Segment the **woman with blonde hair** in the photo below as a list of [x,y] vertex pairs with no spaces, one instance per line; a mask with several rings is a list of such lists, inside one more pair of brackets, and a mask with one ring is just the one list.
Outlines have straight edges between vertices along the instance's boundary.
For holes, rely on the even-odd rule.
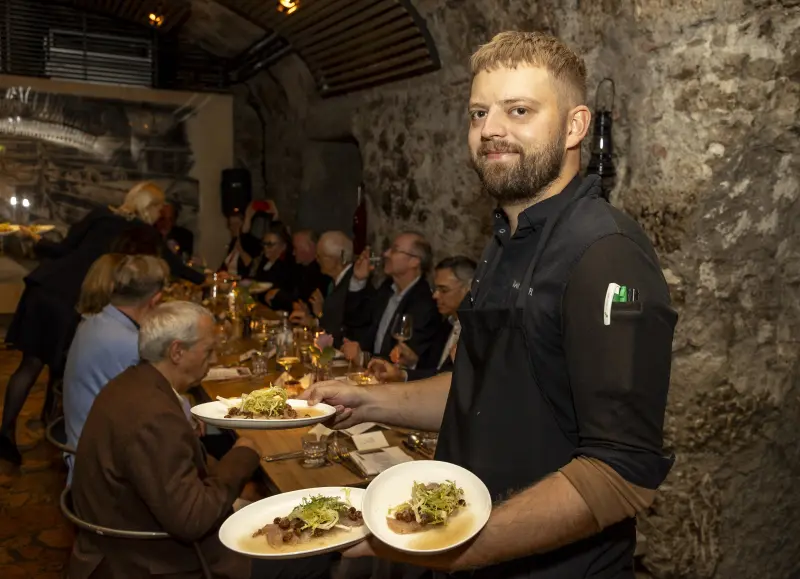
[[[0,458],[19,465],[22,458],[16,446],[16,423],[28,394],[46,364],[49,368],[48,403],[51,395],[53,381],[60,378],[68,349],[80,318],[76,310],[82,284],[92,264],[100,257],[136,240],[135,245],[147,245],[158,249],[158,254],[166,260],[173,275],[198,284],[204,281],[204,275],[188,267],[170,251],[154,226],[164,203],[164,192],[153,182],[142,182],[129,189],[120,207],[99,207],[89,212],[83,219],[71,226],[65,238],[59,242],[45,240],[28,230],[22,231],[36,242],[35,249],[38,257],[47,258],[25,278],[26,287],[6,336],[6,342],[22,352],[22,360],[8,382],[0,427]],[[128,253],[153,253],[149,251],[128,251]],[[52,406],[46,402],[45,411]]]

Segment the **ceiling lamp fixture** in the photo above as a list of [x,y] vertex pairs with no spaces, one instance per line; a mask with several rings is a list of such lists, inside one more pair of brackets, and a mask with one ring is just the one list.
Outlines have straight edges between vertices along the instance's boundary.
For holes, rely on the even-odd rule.
[[287,15],[294,13],[298,9],[300,4],[300,0],[278,0],[278,12],[284,13]]
[[161,26],[164,22],[164,18],[163,14],[151,12],[148,17],[149,23],[152,27],[157,28]]

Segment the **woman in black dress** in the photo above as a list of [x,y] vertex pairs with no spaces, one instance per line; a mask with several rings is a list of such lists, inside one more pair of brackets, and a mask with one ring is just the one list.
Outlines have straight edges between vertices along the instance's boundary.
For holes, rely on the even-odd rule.
[[281,223],[273,223],[263,237],[261,244],[263,249],[260,255],[253,260],[248,277],[259,282],[270,282],[273,287],[265,294],[261,294],[260,298],[267,305],[275,309],[286,309],[291,310],[291,304],[275,303],[274,299],[282,289],[289,294],[294,293],[294,261],[291,251],[291,239],[286,228]]
[[160,235],[153,225],[158,218],[164,201],[164,193],[153,183],[145,182],[137,185],[128,192],[122,205],[117,208],[102,207],[92,211],[80,221],[72,226],[64,240],[57,243],[42,239],[28,231],[24,232],[36,241],[35,251],[42,261],[25,279],[26,286],[6,337],[6,342],[22,352],[22,360],[7,385],[0,429],[0,457],[16,464],[21,464],[21,456],[16,446],[16,423],[28,394],[46,364],[49,368],[52,381],[60,376],[69,346],[80,318],[76,310],[82,282],[92,264],[101,256],[114,250],[121,238],[155,240],[162,246],[161,256],[169,263],[172,274],[198,284],[204,281],[204,276],[183,264],[178,256],[169,251]]

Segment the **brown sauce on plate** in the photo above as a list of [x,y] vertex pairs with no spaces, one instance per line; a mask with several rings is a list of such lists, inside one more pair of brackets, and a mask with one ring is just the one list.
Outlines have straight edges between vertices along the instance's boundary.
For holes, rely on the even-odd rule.
[[473,529],[474,520],[472,514],[468,513],[460,513],[452,517],[446,525],[438,525],[428,530],[422,531],[416,534],[414,538],[408,542],[407,547],[411,549],[420,550],[436,550],[445,548],[455,544],[465,539],[470,534]]
[[239,541],[238,545],[241,550],[252,553],[265,554],[281,554],[320,549],[334,546],[347,541],[351,537],[355,537],[360,527],[355,527],[350,532],[340,529],[334,529],[321,537],[313,538],[304,543],[290,544],[286,544],[279,547],[274,547],[268,542],[267,537],[263,535],[256,537],[247,536]]

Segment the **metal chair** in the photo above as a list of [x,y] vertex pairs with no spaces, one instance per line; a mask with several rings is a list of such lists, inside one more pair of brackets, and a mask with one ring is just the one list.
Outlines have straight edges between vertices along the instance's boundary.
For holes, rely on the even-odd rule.
[[[167,532],[133,531],[128,531],[95,525],[83,520],[74,512],[72,502],[70,488],[68,487],[61,493],[60,502],[60,507],[62,512],[67,519],[79,529],[102,536],[115,538],[137,540],[162,540],[172,538]],[[206,560],[202,553],[200,546],[196,541],[192,543],[201,566],[204,579],[214,579]]]
[[63,415],[62,415],[51,422],[47,427],[45,433],[46,439],[54,446],[61,451],[68,454],[74,455],[77,451],[67,444],[67,436],[65,426],[65,420]]

